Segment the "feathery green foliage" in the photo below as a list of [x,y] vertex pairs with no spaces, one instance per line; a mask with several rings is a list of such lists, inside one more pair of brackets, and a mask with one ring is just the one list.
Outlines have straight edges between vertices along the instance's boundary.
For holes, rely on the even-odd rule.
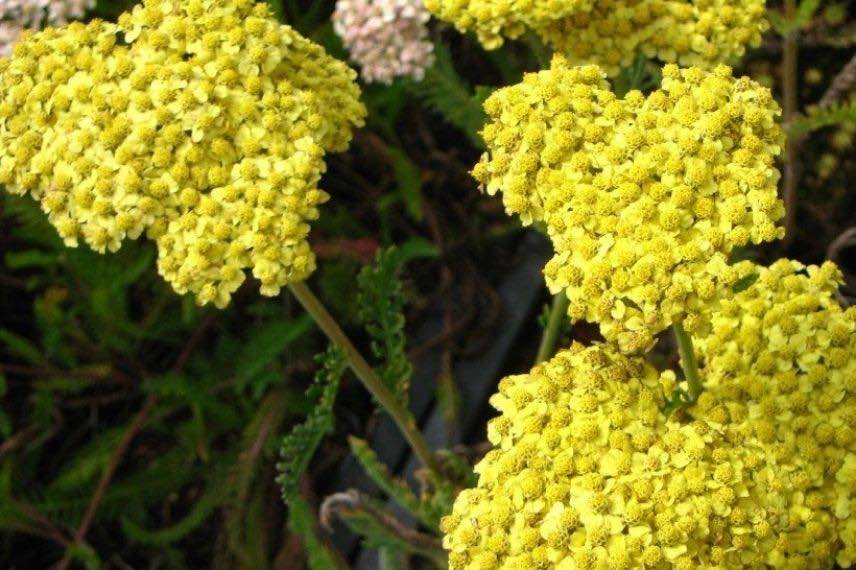
[[316,374],[314,382],[307,391],[307,399],[315,404],[305,421],[296,427],[288,434],[282,438],[279,451],[280,461],[277,465],[278,474],[277,481],[281,488],[284,501],[288,503],[298,495],[299,479],[308,467],[310,461],[322,439],[331,432],[334,426],[333,408],[340,381],[345,369],[345,357],[338,348],[332,346],[324,353],[318,356],[318,361],[321,367]]
[[363,268],[358,278],[359,292],[357,299],[361,319],[372,341],[371,347],[374,355],[381,363],[378,369],[378,375],[403,404],[407,404],[409,381],[412,371],[412,366],[407,357],[406,351],[405,320],[403,309],[405,301],[400,276],[402,265],[402,258],[394,248],[378,251],[374,265]]
[[352,490],[345,493],[338,493],[327,498],[322,509],[325,520],[335,516],[341,520],[354,532],[363,537],[366,544],[373,548],[387,548],[400,552],[406,552],[424,557],[441,567],[447,567],[446,557],[438,539],[407,527],[375,501]]
[[439,43],[435,47],[435,64],[427,70],[422,81],[408,81],[409,91],[429,107],[436,111],[450,124],[461,130],[477,148],[483,148],[483,142],[478,134],[487,119],[482,106],[492,90],[485,88],[472,89],[455,69],[451,53],[448,48]]
[[365,471],[371,478],[385,493],[418,519],[422,523],[430,528],[438,528],[439,522],[439,517],[429,509],[426,509],[422,502],[408,486],[405,482],[393,476],[388,469],[379,459],[374,451],[365,440],[355,437],[349,437],[350,449]]
[[856,102],[849,102],[845,103],[838,103],[825,107],[815,107],[809,109],[807,115],[796,120],[789,125],[787,129],[788,135],[792,137],[798,137],[822,128],[834,125],[856,122]]

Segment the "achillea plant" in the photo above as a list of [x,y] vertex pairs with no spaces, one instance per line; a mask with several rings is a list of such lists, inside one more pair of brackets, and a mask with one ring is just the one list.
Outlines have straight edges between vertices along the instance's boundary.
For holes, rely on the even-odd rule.
[[515,39],[529,31],[538,35],[558,52],[564,54],[574,63],[592,63],[600,65],[609,75],[615,75],[640,52],[649,57],[686,66],[710,67],[718,63],[732,61],[743,55],[747,46],[759,45],[762,33],[769,27],[765,19],[765,4],[763,0],[742,0],[735,2],[724,0],[617,0],[599,1],[585,0],[537,2],[521,0],[426,0],[426,7],[439,18],[450,22],[463,31],[474,31],[487,49],[498,48],[506,38]]
[[305,279],[316,266],[305,237],[327,195],[316,187],[324,167],[323,152],[344,149],[365,114],[352,71],[290,28],[271,19],[268,7],[245,0],[192,0],[188,2],[148,0],[113,24],[97,21],[23,36],[11,58],[0,61],[0,116],[8,127],[0,133],[0,180],[12,193],[28,193],[36,199],[68,246],[83,240],[96,251],[118,250],[123,239],[145,235],[158,243],[158,269],[179,293],[192,292],[200,304],[226,305],[250,268],[265,295],[276,295],[282,286]]
[[427,25],[429,14],[421,0],[338,0],[333,17],[334,29],[342,39],[352,59],[360,66],[362,78],[367,82],[391,83],[396,77],[408,77],[418,80],[423,78],[426,70],[434,62],[433,45],[428,39]]
[[655,334],[679,322],[692,333],[704,330],[704,308],[737,281],[741,273],[728,265],[728,254],[736,247],[778,239],[784,232],[776,223],[785,215],[775,187],[780,175],[773,164],[782,147],[783,134],[775,120],[780,111],[768,90],[747,78],[733,79],[730,68],[720,65],[712,71],[664,66],[662,87],[646,97],[634,90],[620,98],[613,94],[597,66],[573,67],[562,57],[556,57],[550,70],[528,75],[521,84],[497,91],[484,105],[492,121],[482,131],[488,148],[473,173],[490,194],[501,192],[507,211],[519,214],[524,223],[544,222],[557,253],[544,269],[547,282],[553,293],[564,291],[571,301],[571,317],[598,323],[605,337],[630,353],[651,347]]
[[573,346],[525,374],[505,378],[491,402],[502,414],[488,424],[488,437],[495,447],[478,465],[479,485],[458,495],[453,512],[442,523],[452,568],[761,568],[824,568],[837,562],[848,567],[854,558],[853,490],[856,443],[853,430],[856,329],[856,309],[841,310],[833,296],[841,275],[832,264],[804,269],[799,264],[784,259],[768,268],[756,268],[761,278],[713,314],[713,332],[700,343],[704,392],[682,419],[662,412],[675,386],[674,372],[658,372],[640,357],[626,357],[606,345]]

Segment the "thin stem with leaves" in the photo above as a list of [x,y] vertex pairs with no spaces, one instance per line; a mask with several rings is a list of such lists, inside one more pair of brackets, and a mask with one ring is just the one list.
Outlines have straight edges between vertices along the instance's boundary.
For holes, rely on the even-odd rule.
[[439,475],[440,469],[423,436],[413,421],[412,417],[395,396],[387,387],[355,347],[329,312],[304,282],[289,285],[290,290],[331,342],[341,349],[345,355],[348,364],[358,378],[395,422],[418,458],[429,469]]

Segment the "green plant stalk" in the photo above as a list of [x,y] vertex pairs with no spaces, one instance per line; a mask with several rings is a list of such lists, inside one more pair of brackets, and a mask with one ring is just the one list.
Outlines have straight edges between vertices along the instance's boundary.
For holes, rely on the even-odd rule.
[[692,340],[688,333],[686,332],[681,323],[674,323],[673,328],[677,343],[681,366],[688,386],[688,395],[690,403],[694,403],[700,395],[703,389],[700,378],[697,361],[695,355]]
[[562,323],[569,305],[569,299],[563,290],[554,296],[550,311],[548,321],[545,327],[536,357],[535,364],[540,363],[552,357],[555,352],[555,348],[558,341]]
[[407,441],[422,463],[440,477],[441,472],[435,458],[431,452],[411,416],[381,380],[348,338],[324,306],[304,282],[299,282],[288,286],[299,302],[329,339],[344,352],[349,366],[358,378],[396,423]]

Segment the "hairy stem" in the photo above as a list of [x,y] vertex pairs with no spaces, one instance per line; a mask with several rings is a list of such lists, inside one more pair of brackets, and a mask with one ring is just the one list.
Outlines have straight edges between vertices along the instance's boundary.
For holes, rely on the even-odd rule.
[[702,392],[702,386],[699,374],[698,365],[695,355],[692,339],[680,323],[674,323],[673,328],[677,343],[681,366],[688,386],[688,395],[691,403],[696,401]]
[[354,346],[324,306],[303,281],[288,286],[299,302],[329,339],[333,343],[342,350],[350,367],[358,378],[396,423],[407,441],[417,456],[424,465],[435,473],[440,473],[437,463],[411,416]]
[[547,322],[542,337],[536,357],[535,364],[542,362],[550,358],[554,355],[556,345],[559,339],[563,321],[569,305],[569,299],[563,290],[554,297]]

